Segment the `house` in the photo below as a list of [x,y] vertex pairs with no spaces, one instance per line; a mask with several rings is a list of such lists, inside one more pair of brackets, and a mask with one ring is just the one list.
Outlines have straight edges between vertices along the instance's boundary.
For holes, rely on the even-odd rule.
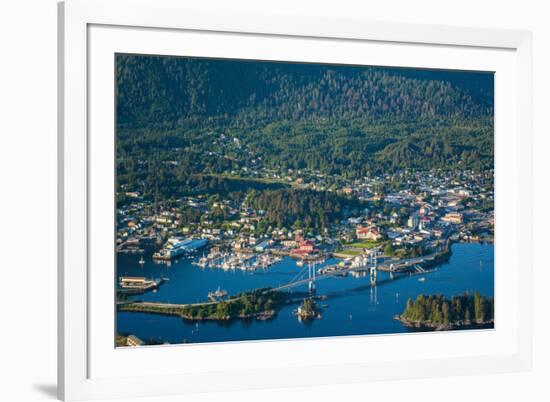
[[155,219],[156,222],[158,223],[167,224],[171,224],[172,222],[172,221],[169,217],[165,216],[157,216]]
[[459,224],[463,223],[463,216],[461,213],[455,212],[451,212],[446,214],[443,218],[441,218],[442,221],[455,224]]
[[437,238],[440,238],[444,235],[444,231],[441,229],[440,229],[437,228],[432,231],[433,235]]
[[240,250],[245,248],[246,247],[246,243],[244,240],[240,239],[235,241],[232,244],[232,248],[236,250]]
[[402,235],[398,232],[394,231],[388,231],[386,234],[388,238],[389,239],[393,240],[401,236]]
[[415,228],[417,227],[419,223],[419,219],[418,215],[414,214],[409,217],[407,222],[407,226],[414,229]]
[[426,204],[423,204],[419,211],[419,214],[422,215],[427,215],[434,210],[433,206],[428,203],[424,203]]
[[296,240],[290,239],[292,240],[283,240],[282,243],[284,247],[292,248],[296,247],[298,243],[297,244]]

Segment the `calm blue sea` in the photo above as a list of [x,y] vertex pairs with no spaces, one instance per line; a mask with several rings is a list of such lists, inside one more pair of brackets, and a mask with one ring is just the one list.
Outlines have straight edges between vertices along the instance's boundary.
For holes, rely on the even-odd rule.
[[[407,328],[393,319],[394,315],[402,312],[408,298],[415,298],[420,294],[440,293],[449,296],[476,291],[486,296],[494,296],[494,248],[493,244],[457,243],[452,246],[453,253],[449,262],[436,267],[434,272],[418,275],[398,275],[392,278],[389,273],[379,272],[376,286],[371,286],[369,277],[332,277],[317,282],[317,295],[327,295],[327,300],[318,303],[329,305],[323,309],[322,318],[307,322],[299,322],[292,312],[296,305],[289,306],[280,310],[276,318],[269,321],[246,321],[238,320],[227,323],[210,322],[190,323],[179,318],[149,314],[122,312],[117,312],[117,329],[118,333],[133,334],[144,340],[166,341],[170,343],[181,343],[185,339],[191,343],[332,336],[343,335],[382,334],[408,332]],[[290,282],[301,269],[290,257],[264,271],[250,272],[199,268],[189,259],[181,260],[170,265],[155,263],[149,258],[142,267],[138,262],[140,256],[126,255],[117,255],[118,276],[169,277],[170,281],[165,284],[155,293],[149,293],[136,297],[141,300],[183,303],[206,301],[208,292],[220,287],[232,294],[261,287],[271,287]],[[307,291],[305,285],[295,291]],[[330,260],[326,264],[335,262]]]

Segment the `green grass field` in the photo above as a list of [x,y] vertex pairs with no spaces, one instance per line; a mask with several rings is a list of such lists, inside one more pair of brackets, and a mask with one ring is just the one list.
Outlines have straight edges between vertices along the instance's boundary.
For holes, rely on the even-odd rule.
[[361,250],[357,249],[344,249],[346,250],[341,250],[336,253],[338,254],[347,255],[351,257],[354,256],[361,254]]
[[348,244],[345,245],[346,247],[360,249],[369,249],[373,248],[382,244],[382,243],[374,241],[369,240],[365,240],[365,241]]

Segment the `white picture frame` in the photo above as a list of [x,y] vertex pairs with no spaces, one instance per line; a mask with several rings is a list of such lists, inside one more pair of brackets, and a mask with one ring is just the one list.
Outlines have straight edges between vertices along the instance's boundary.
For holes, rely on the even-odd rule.
[[[179,0],[69,0],[59,4],[59,249],[58,390],[60,399],[73,400],[101,398],[158,396],[171,394],[422,377],[530,370],[532,362],[531,306],[532,272],[532,189],[531,146],[532,37],[530,32],[346,20],[326,20],[303,17],[217,13],[188,8]],[[128,40],[128,48],[133,49],[126,34],[114,34],[121,29],[129,35],[141,35],[140,46],[151,43],[146,52],[175,53],[178,49],[170,47],[170,37],[183,34],[194,35],[208,34],[223,37],[252,37],[260,41],[321,41],[338,45],[344,55],[347,47],[369,44],[380,47],[415,46],[424,51],[450,49],[449,58],[459,58],[462,51],[506,53],[500,62],[509,92],[506,117],[513,120],[496,120],[496,129],[505,132],[502,124],[511,122],[505,134],[495,136],[497,188],[499,171],[506,172],[507,179],[500,179],[503,203],[496,199],[497,219],[508,218],[497,230],[521,233],[521,236],[502,235],[502,252],[511,257],[506,263],[511,278],[498,296],[512,301],[506,307],[513,319],[489,335],[460,332],[426,339],[443,350],[451,344],[501,343],[499,349],[467,352],[459,347],[450,356],[413,354],[397,358],[352,356],[355,349],[364,346],[378,349],[407,347],[396,337],[354,337],[343,339],[252,342],[226,347],[200,345],[187,355],[184,365],[200,367],[200,359],[210,359],[213,351],[231,356],[269,353],[283,360],[263,364],[245,359],[241,368],[211,370],[189,368],[180,372],[168,361],[169,355],[183,354],[183,349],[149,348],[145,351],[127,350],[114,356],[100,341],[102,325],[96,324],[106,310],[93,297],[98,279],[90,268],[97,250],[90,251],[90,242],[95,236],[97,224],[90,223],[90,211],[102,193],[89,190],[93,184],[90,171],[97,172],[97,161],[113,155],[111,151],[90,154],[96,145],[99,113],[90,111],[97,93],[113,91],[113,87],[94,87],[103,82],[99,74],[90,80],[99,52],[115,52]],[[137,361],[157,361],[169,368],[144,371],[122,371],[120,367],[135,367]],[[320,347],[337,352],[319,357],[311,357]],[[157,47],[158,35],[163,35],[165,48]],[[461,65],[466,69],[471,61],[466,57]],[[495,332],[504,335],[494,342]],[[118,366],[112,359],[126,360]],[[424,335],[414,335],[420,343]]]

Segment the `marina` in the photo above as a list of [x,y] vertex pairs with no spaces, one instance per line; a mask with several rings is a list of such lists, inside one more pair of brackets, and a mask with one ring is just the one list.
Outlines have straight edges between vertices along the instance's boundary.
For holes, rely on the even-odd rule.
[[241,252],[237,253],[225,252],[213,251],[210,252],[207,256],[204,255],[192,263],[202,268],[216,268],[226,270],[234,270],[253,271],[257,269],[265,269],[281,261],[283,257],[275,255],[272,255],[268,253],[247,253]]

